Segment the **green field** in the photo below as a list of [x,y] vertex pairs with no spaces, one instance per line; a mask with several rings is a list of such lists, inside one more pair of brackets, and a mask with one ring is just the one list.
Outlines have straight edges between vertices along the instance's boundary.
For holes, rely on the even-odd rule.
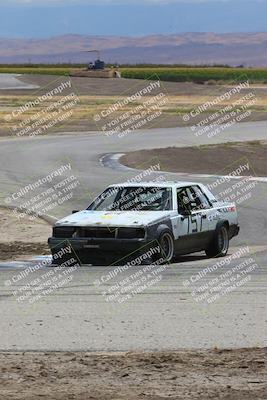
[[177,68],[150,68],[122,68],[121,73],[124,78],[139,79],[148,79],[157,77],[162,81],[185,82],[189,82],[202,83],[210,81],[211,82],[213,81],[218,83],[223,82],[239,82],[248,80],[251,82],[267,82],[267,69],[237,68],[214,67],[194,68],[177,67]]
[[44,67],[34,66],[29,67],[11,66],[0,66],[0,73],[5,73],[26,74],[31,74],[52,75],[61,75],[59,76],[65,75],[69,75],[72,68],[68,67],[64,67],[48,66]]
[[[220,67],[194,67],[190,66],[186,67],[162,67],[142,66],[128,67],[129,66],[120,68],[121,73],[123,78],[138,79],[160,79],[161,81],[184,82],[204,83],[208,82],[212,83],[237,82],[245,81],[267,83],[267,68],[242,68]],[[0,73],[36,74],[49,75],[63,75],[68,76],[71,70],[78,67],[82,67],[82,65],[69,65],[41,65],[35,66],[4,65],[0,66]]]

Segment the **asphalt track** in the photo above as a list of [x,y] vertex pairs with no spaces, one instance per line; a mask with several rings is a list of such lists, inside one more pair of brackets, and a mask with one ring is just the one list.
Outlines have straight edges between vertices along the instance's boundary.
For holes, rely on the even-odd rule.
[[[105,283],[100,288],[93,283],[108,271],[102,267],[82,267],[75,271],[69,284],[33,304],[27,301],[17,302],[13,294],[23,286],[19,282],[10,286],[10,281],[27,267],[37,264],[40,260],[0,264],[1,288],[1,327],[0,350],[132,350],[136,349],[151,350],[193,348],[266,346],[267,317],[266,312],[266,272],[267,246],[266,235],[267,227],[266,182],[258,182],[252,191],[252,198],[239,205],[241,234],[231,242],[230,255],[235,255],[242,248],[250,249],[237,260],[229,260],[229,264],[207,273],[199,283],[203,285],[242,262],[252,259],[255,266],[247,282],[213,302],[196,301],[188,281],[209,266],[214,266],[217,261],[207,259],[200,254],[181,258],[162,272],[162,280],[121,304],[110,301],[101,293],[110,289],[111,284]],[[0,155],[0,174],[1,204],[5,204],[5,199],[25,186],[45,176],[66,162],[71,162],[72,172],[81,181],[72,199],[53,210],[53,216],[58,218],[67,214],[73,209],[85,208],[92,197],[107,185],[132,178],[136,175],[134,171],[103,166],[99,161],[106,153],[122,153],[126,151],[167,146],[185,146],[193,144],[244,140],[267,139],[267,122],[238,124],[211,140],[206,137],[196,138],[189,129],[179,128],[135,132],[121,139],[117,137],[107,137],[98,132],[89,134],[74,134],[36,138],[6,139],[1,140]],[[193,180],[211,184],[217,177],[190,177],[166,173],[166,179]],[[52,268],[46,268],[33,274],[37,278]],[[134,267],[124,274],[125,278],[139,269]],[[146,168],[158,161],[148,160]],[[219,188],[230,186],[227,182]]]

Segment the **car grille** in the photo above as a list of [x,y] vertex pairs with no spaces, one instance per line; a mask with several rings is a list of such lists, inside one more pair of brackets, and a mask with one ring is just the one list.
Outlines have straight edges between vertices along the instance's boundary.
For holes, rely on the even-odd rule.
[[102,227],[100,228],[81,228],[78,233],[79,238],[80,237],[91,238],[115,238],[117,233],[115,228]]
[[142,228],[129,228],[121,227],[117,228],[109,227],[87,227],[83,228],[79,227],[66,227],[54,227],[53,232],[53,236],[56,238],[73,238],[71,237],[80,238],[84,238],[107,239],[137,239],[145,237],[145,230]]

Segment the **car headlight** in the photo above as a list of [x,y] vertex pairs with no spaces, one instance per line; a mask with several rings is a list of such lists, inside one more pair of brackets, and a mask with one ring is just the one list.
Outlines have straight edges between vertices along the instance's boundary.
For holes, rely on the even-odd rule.
[[116,236],[120,239],[141,239],[145,238],[145,235],[146,233],[144,228],[124,228],[124,227],[118,229],[118,236]]

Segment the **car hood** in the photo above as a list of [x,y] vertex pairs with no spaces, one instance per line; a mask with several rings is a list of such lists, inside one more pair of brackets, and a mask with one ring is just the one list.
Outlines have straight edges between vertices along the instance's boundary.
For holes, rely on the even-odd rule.
[[172,211],[121,211],[114,212],[85,210],[68,216],[58,221],[55,225],[58,226],[64,225],[62,226],[109,226],[120,227],[137,226],[145,226],[158,221],[165,219],[171,215]]

